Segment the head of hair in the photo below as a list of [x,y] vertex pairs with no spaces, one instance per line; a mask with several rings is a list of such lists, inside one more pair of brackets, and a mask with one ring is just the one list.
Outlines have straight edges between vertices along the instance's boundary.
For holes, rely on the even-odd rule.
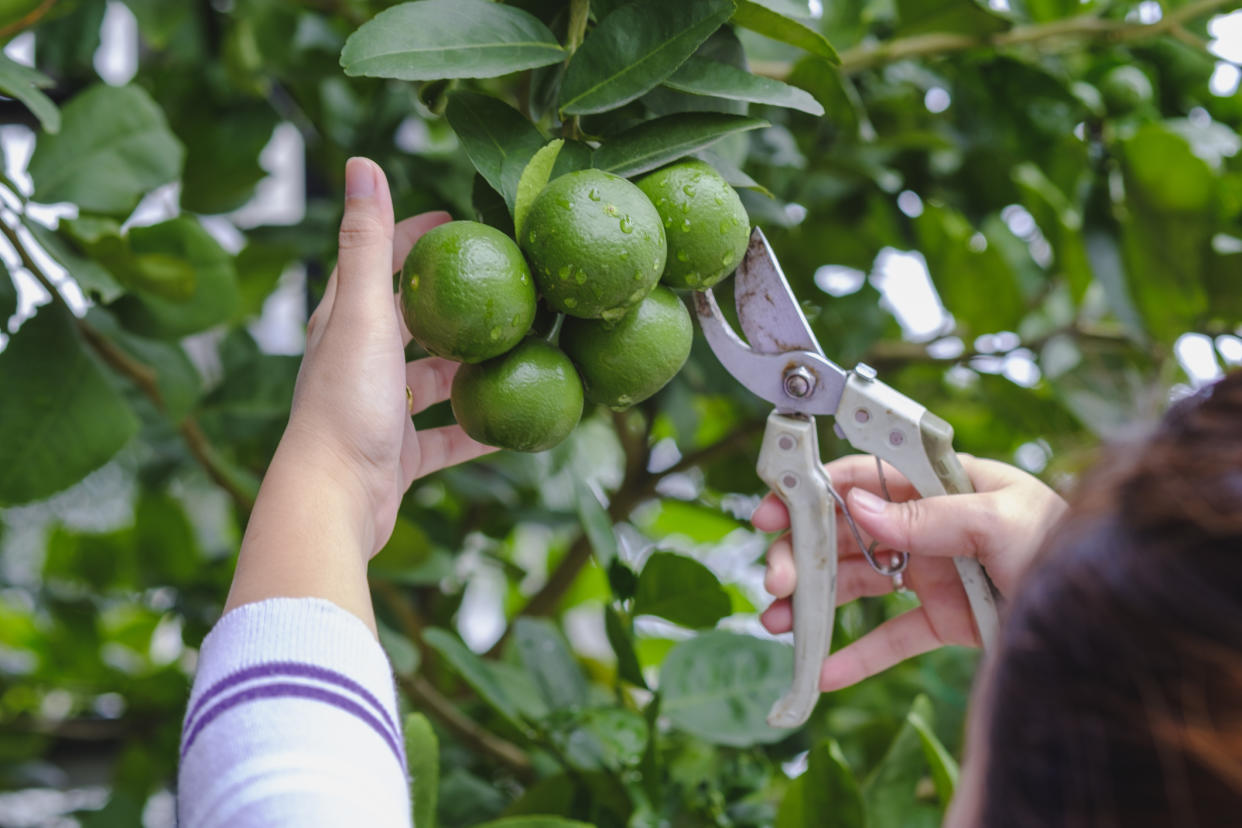
[[998,647],[981,688],[981,737],[986,743],[978,816],[986,826],[1205,826],[1242,824],[1242,371],[1173,406],[1149,437],[1117,448],[1084,480],[1067,516],[1053,533],[1015,594]]

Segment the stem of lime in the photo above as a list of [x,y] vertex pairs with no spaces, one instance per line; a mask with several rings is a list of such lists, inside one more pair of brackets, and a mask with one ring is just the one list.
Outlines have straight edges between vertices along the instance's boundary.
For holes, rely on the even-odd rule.
[[565,317],[564,313],[558,313],[549,331],[544,338],[547,343],[556,346],[559,340],[559,335],[562,328]]
[[572,55],[583,41],[589,16],[590,0],[571,0],[570,7],[566,46],[568,52]]

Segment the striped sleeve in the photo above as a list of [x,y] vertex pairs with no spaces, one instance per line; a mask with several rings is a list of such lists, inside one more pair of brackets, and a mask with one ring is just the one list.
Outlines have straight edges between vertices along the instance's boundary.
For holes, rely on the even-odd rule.
[[406,764],[390,664],[370,630],[356,617],[328,601],[311,598],[277,598],[246,605],[227,613],[204,640],[182,731],[178,798],[179,824],[184,828],[363,825],[407,828],[411,823]]

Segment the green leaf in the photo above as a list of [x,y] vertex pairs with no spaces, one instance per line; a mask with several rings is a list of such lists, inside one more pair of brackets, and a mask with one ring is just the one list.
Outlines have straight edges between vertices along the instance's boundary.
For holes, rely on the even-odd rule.
[[594,552],[596,561],[606,572],[617,557],[617,543],[610,517],[595,495],[590,486],[580,483],[577,488],[576,503],[579,520]]
[[20,101],[36,116],[46,133],[53,134],[59,132],[61,123],[61,113],[54,103],[40,90],[53,85],[53,81],[38,71],[17,63],[5,55],[0,54],[0,93]]
[[400,4],[381,12],[349,36],[341,52],[340,62],[347,75],[417,80],[493,77],[560,62],[566,54],[550,30],[536,18],[523,10],[485,0],[425,0]]
[[897,7],[900,24],[898,31],[901,36],[941,32],[975,35],[984,35],[1007,30],[1010,24],[1003,18],[984,9],[971,0],[897,0]]
[[111,314],[99,308],[91,308],[85,318],[97,331],[140,362],[153,369],[156,376],[156,385],[166,414],[174,422],[178,422],[193,409],[202,394],[202,381],[199,373],[179,343],[159,341],[140,337],[122,329]]
[[131,246],[128,238],[120,235],[120,225],[113,219],[93,217],[63,220],[61,226],[85,252],[104,266],[129,289],[146,293],[175,302],[186,302],[194,295],[197,279],[195,271],[188,261],[161,253],[137,254]]
[[612,606],[605,606],[605,628],[606,636],[617,658],[617,671],[621,678],[645,689],[647,685],[634,649],[631,632],[627,630],[622,618]]
[[636,0],[621,7],[606,17],[590,32],[569,63],[561,89],[561,111],[570,115],[590,114],[615,109],[653,89],[672,74],[733,12],[733,0],[698,0],[692,3],[669,3],[665,0]]
[[718,510],[695,503],[667,499],[660,502],[658,508],[645,515],[639,522],[642,529],[650,535],[657,538],[674,536],[687,537],[698,543],[712,543],[721,541],[732,532],[742,527],[741,523]]
[[419,828],[435,828],[436,803],[439,786],[439,746],[438,739],[428,719],[420,713],[409,713],[404,720],[404,738],[410,781],[410,794],[412,802],[413,824]]
[[510,211],[514,209],[521,174],[532,157],[544,144],[544,139],[533,125],[519,112],[496,98],[472,92],[460,91],[450,94],[445,115],[475,168],[504,199]]
[[703,150],[693,155],[713,167],[731,186],[738,188],[751,189],[761,193],[770,198],[775,198],[771,191],[756,182],[751,176],[727,159],[710,150]]
[[638,765],[648,742],[648,725],[640,713],[624,708],[596,708],[585,710],[575,718],[573,727],[563,738],[559,738],[561,751],[570,766],[579,771],[620,771],[624,768]]
[[85,294],[104,303],[109,303],[121,296],[125,291],[115,277],[101,264],[83,255],[79,249],[65,237],[66,232],[51,229],[33,220],[24,219],[23,224],[43,250],[76,281]]
[[122,216],[129,214],[147,191],[175,179],[181,172],[184,149],[169,128],[163,112],[146,91],[136,86],[114,87],[100,84],[76,95],[62,110],[64,128],[59,134],[40,137],[28,167],[34,183],[33,199],[42,202],[75,202],[82,211]]
[[193,292],[183,301],[174,301],[149,293],[127,296],[117,302],[115,308],[124,325],[137,333],[160,338],[176,338],[200,331],[231,319],[240,297],[232,258],[195,218],[179,217],[153,226],[133,228],[128,237],[135,257],[167,257],[187,264],[197,277]]
[[16,313],[18,298],[16,288],[9,271],[4,265],[0,262],[0,333],[7,332],[8,319]]
[[807,770],[791,784],[779,808],[775,828],[819,828],[825,824],[825,814],[832,814],[829,824],[836,828],[863,828],[867,823],[860,787],[836,739],[828,739],[816,745],[809,751]]
[[932,729],[918,712],[911,710],[907,715],[906,721],[918,733],[926,760],[931,770],[934,784],[942,806],[947,808],[955,792],[960,774],[958,764],[934,733]]
[[788,736],[788,731],[768,727],[766,717],[773,704],[789,687],[793,671],[792,648],[779,643],[725,631],[713,631],[680,643],[669,652],[661,668],[659,690],[662,699],[661,712],[673,725],[710,743],[742,747],[778,741]]
[[663,84],[676,90],[693,94],[731,99],[794,109],[818,116],[824,114],[824,108],[806,91],[772,79],[758,76],[724,63],[703,58],[691,57]]
[[586,680],[564,637],[554,623],[545,619],[519,618],[513,624],[513,638],[527,671],[534,679],[542,696],[552,711],[584,707],[589,697]]
[[[917,794],[918,785],[928,770],[921,737],[908,715],[882,759],[869,774],[862,787],[869,822],[878,825],[903,825],[929,822],[939,824],[942,808],[920,801]],[[932,704],[926,695],[918,695],[909,712],[924,723],[933,719]]]
[[520,236],[526,216],[534,200],[547,184],[560,151],[564,143],[563,139],[555,139],[536,152],[524,169],[519,179],[514,208],[514,221],[516,235]]
[[721,113],[696,112],[669,115],[642,123],[613,137],[596,150],[593,157],[594,167],[628,177],[646,172],[695,152],[729,135],[769,126],[768,122],[757,118]]
[[590,824],[557,816],[523,815],[491,821],[477,826],[475,828],[596,828]]
[[790,44],[812,54],[826,59],[835,65],[840,63],[840,58],[830,42],[820,33],[757,2],[750,0],[737,0],[737,8],[731,21],[736,25],[778,41]]
[[655,552],[648,560],[639,575],[633,608],[634,615],[654,615],[684,626],[697,629],[713,627],[718,621],[731,613],[731,600],[714,574],[702,564],[690,558],[667,552]]
[[65,489],[105,463],[125,445],[137,431],[137,419],[78,338],[71,315],[54,305],[43,308],[14,334],[0,357],[0,385],[7,400],[19,402],[0,406],[0,504],[15,504],[40,499]]
[[1212,170],[1208,162],[1194,154],[1186,137],[1160,124],[1150,123],[1144,125],[1121,145],[1128,194],[1138,195],[1152,209],[1169,212],[1201,212],[1210,207],[1214,199],[1216,183]]
[[446,630],[428,627],[423,633],[423,641],[441,655],[474,690],[480,698],[519,729],[524,729],[517,708],[500,683],[479,656],[469,650],[459,638]]

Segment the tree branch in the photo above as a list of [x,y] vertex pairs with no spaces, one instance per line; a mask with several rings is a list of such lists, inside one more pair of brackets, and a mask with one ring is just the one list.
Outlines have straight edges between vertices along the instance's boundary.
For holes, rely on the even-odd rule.
[[[841,52],[838,70],[845,76],[881,65],[911,58],[940,56],[976,48],[999,48],[1029,45],[1051,45],[1044,51],[1056,51],[1083,39],[1114,43],[1135,42],[1168,33],[1178,36],[1177,30],[1190,21],[1230,6],[1231,0],[1196,0],[1178,8],[1167,9],[1161,20],[1149,24],[1107,20],[1091,15],[1083,15],[1041,24],[1022,25],[990,35],[974,35],[945,32],[936,32],[899,38],[885,42],[858,45]],[[790,73],[790,64],[757,61],[752,67],[757,73],[783,79]]]
[[[167,413],[166,405],[158,385],[158,374],[154,369],[132,356],[85,320],[73,315],[64,296],[35,260],[15,229],[6,221],[0,220],[0,231],[18,255],[24,267],[49,293],[53,301],[72,316],[76,327],[83,339],[107,366],[129,380],[163,413]],[[253,495],[233,479],[218,459],[217,453],[201,426],[192,415],[188,415],[177,425],[192,455],[203,468],[211,480],[224,489],[241,512],[249,512],[255,503]]]

